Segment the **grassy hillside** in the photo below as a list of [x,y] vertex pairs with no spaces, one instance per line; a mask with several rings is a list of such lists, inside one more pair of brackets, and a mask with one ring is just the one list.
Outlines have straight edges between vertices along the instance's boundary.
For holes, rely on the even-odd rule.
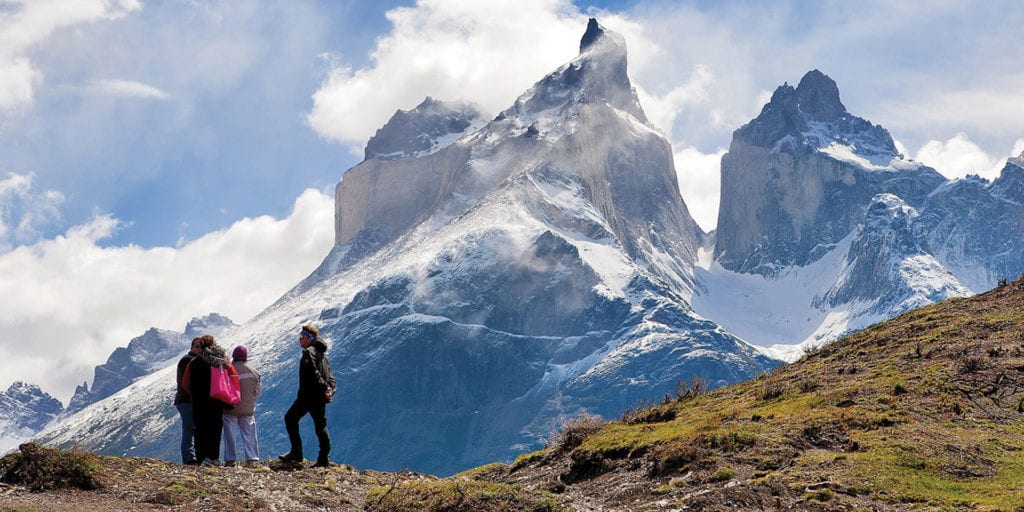
[[627,510],[690,508],[696,510],[775,509],[846,510],[854,509],[919,510],[1024,510],[1024,280],[1020,280],[974,298],[951,300],[908,313],[835,342],[758,379],[705,394],[699,382],[683,385],[668,402],[653,408],[627,412],[621,420],[596,427],[593,421],[578,421],[549,449],[524,456],[510,467],[493,467],[479,473],[479,478],[557,492],[569,503]]
[[[73,499],[89,499],[95,510],[184,508],[254,510],[284,507],[295,510],[522,511],[593,510],[1024,510],[1024,279],[976,297],[952,300],[908,313],[835,342],[758,379],[707,393],[699,381],[682,383],[655,407],[638,407],[612,423],[586,416],[570,422],[545,450],[520,456],[513,464],[492,464],[446,479],[408,473],[388,474],[359,472],[347,466],[297,471],[268,462],[257,468],[190,468],[152,460],[103,457],[86,461],[95,490],[27,492],[30,483],[0,485],[0,510],[47,510]],[[10,456],[0,462],[0,475],[10,482],[11,469],[25,460]]]

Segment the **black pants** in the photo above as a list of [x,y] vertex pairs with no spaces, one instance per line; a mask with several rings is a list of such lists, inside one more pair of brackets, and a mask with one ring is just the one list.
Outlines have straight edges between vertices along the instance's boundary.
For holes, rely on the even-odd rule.
[[220,451],[223,426],[223,405],[215,401],[211,403],[194,403],[193,416],[195,427],[195,444],[196,460],[201,462],[205,458],[216,460],[220,459]]
[[318,459],[328,460],[331,447],[325,414],[325,401],[298,397],[285,414],[284,420],[291,447],[290,453],[299,456],[303,454],[301,437],[299,431],[299,420],[308,413],[314,422],[315,432],[319,442],[319,452]]

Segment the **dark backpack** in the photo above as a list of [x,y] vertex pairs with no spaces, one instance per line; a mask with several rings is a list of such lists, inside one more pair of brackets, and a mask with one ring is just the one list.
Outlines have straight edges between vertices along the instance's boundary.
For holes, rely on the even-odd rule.
[[336,388],[336,384],[331,369],[330,365],[325,353],[320,353],[318,358],[314,359],[313,366],[318,381],[322,389],[324,399],[328,403],[332,401]]

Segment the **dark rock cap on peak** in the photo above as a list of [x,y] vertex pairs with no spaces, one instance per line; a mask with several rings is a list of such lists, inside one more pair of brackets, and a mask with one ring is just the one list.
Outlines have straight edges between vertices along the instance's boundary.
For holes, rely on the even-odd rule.
[[604,30],[597,21],[596,18],[590,18],[585,32],[580,43],[580,52],[582,53],[602,36],[604,35]]
[[837,119],[848,113],[845,107],[841,102],[838,87],[835,81],[817,69],[807,72],[799,83],[796,89],[797,101],[802,111],[809,115],[813,120],[829,121]]

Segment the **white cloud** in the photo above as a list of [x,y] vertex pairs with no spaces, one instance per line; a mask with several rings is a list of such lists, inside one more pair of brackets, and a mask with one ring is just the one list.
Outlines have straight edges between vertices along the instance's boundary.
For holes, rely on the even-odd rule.
[[706,107],[710,100],[709,88],[714,81],[713,73],[706,65],[696,65],[690,78],[685,84],[675,87],[666,94],[654,97],[642,89],[637,91],[650,121],[664,133],[671,137],[676,118],[684,108],[698,108],[702,106]]
[[567,0],[533,0],[518,2],[467,2],[460,0],[419,0],[415,6],[393,9],[386,14],[393,26],[390,33],[378,39],[372,54],[372,67],[357,69],[342,64],[335,67],[313,97],[314,105],[307,119],[311,127],[326,138],[361,148],[368,138],[398,109],[410,109],[428,95],[443,100],[461,99],[476,102],[489,112],[496,112],[510,106],[513,100],[537,80],[575,56],[587,19]]
[[178,248],[104,247],[101,242],[116,230],[120,222],[109,216],[99,216],[56,237],[0,254],[0,297],[8,298],[0,312],[0,361],[4,361],[2,388],[16,379],[34,383],[66,402],[76,385],[92,378],[92,367],[103,362],[114,348],[123,345],[152,326],[180,331],[189,319],[215,311],[242,323],[264,308],[313,270],[333,245],[333,197],[310,188],[296,199],[291,214],[282,220],[266,216],[238,220],[230,228],[205,235]]
[[56,191],[45,191],[38,193],[33,190],[34,174],[24,174],[8,173],[7,177],[0,179],[0,253],[17,243],[31,241],[38,235],[39,231],[50,222],[60,218],[59,206],[64,202],[64,195]]
[[1015,143],[1013,148],[1011,151],[1010,156],[1015,157],[1024,157],[1024,139],[1018,139]]
[[945,141],[932,140],[924,144],[917,153],[914,159],[934,168],[948,178],[952,179],[965,177],[970,174],[976,174],[989,179],[997,177],[1006,160],[992,157],[976,144],[964,133],[959,133]]
[[153,86],[136,81],[116,79],[109,79],[105,80],[91,80],[88,89],[98,94],[114,96],[122,96],[155,99],[166,99],[170,96],[162,90]]
[[28,58],[20,57],[6,60],[0,60],[0,112],[7,111],[16,111],[24,108],[32,104],[34,96],[34,88],[42,79],[42,74],[33,68]]
[[9,12],[0,12],[0,112],[21,110],[31,106],[34,96],[34,89],[43,81],[43,75],[33,67],[25,52],[48,37],[57,29],[102,19],[115,19],[142,7],[138,0],[31,0],[10,2],[19,7]]
[[719,149],[715,153],[707,154],[691,147],[674,151],[674,161],[681,194],[691,215],[702,229],[710,231],[716,228],[720,201],[721,180],[720,175],[720,165],[722,156],[726,153],[726,149]]
[[890,102],[882,99],[879,110],[886,112],[885,124],[888,128],[930,134],[937,131],[949,133],[954,130],[974,134],[984,134],[1004,140],[1018,138],[1024,126],[1024,101],[1019,84],[1024,82],[1024,73],[996,79],[972,81],[973,88],[952,91],[927,89],[918,92],[913,101]]

